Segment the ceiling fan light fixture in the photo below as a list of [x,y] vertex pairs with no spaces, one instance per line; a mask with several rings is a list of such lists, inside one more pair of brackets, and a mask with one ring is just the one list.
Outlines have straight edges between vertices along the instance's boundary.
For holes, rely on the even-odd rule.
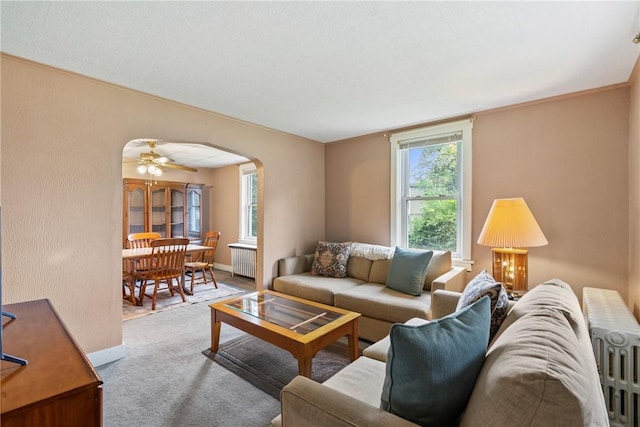
[[138,173],[143,174],[145,174],[147,171],[147,166],[145,165],[139,165],[137,168]]
[[162,174],[162,170],[158,167],[155,165],[153,164],[148,166],[148,172],[153,175],[156,176],[161,176]]

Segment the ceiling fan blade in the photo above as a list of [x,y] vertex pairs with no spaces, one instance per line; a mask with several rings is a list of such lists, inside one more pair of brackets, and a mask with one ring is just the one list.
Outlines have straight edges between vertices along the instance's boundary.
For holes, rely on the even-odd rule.
[[161,166],[175,169],[179,169],[188,171],[193,172],[197,172],[197,169],[191,167],[180,165],[169,163],[162,163]]

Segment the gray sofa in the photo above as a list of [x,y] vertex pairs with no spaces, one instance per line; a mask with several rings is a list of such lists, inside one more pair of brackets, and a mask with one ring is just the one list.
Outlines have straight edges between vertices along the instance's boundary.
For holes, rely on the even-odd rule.
[[462,290],[466,283],[466,271],[462,268],[451,266],[451,252],[435,251],[428,265],[423,293],[419,296],[413,296],[387,288],[385,284],[394,249],[389,247],[359,243],[353,243],[351,253],[347,263],[347,277],[339,278],[315,276],[310,273],[313,258],[313,254],[290,257],[279,260],[278,269],[279,276],[273,280],[272,287],[275,291],[361,313],[359,321],[359,337],[373,342],[378,341],[388,335],[392,323],[402,323],[414,317],[428,319],[430,315],[432,292],[437,289]]
[[[488,349],[486,358],[459,426],[521,426],[540,427],[609,426],[609,421],[588,331],[576,296],[567,284],[557,279],[537,286],[514,304]],[[411,422],[379,409],[385,371],[385,363],[389,341],[385,339],[365,349],[362,356],[321,385],[300,375],[291,381],[281,392],[281,415],[273,420],[272,425],[288,427],[305,426],[363,426],[372,427],[415,426]],[[455,310],[460,293],[437,290],[433,296],[433,318],[443,316]],[[408,324],[424,324],[424,319],[411,319]],[[446,390],[433,390],[437,393],[446,393]]]

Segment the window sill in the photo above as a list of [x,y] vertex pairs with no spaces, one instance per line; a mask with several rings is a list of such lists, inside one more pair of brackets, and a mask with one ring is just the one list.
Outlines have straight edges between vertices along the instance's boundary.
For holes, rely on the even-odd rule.
[[248,249],[257,250],[257,247],[256,242],[244,241],[240,240],[236,243],[227,244],[229,245],[227,246],[231,248],[236,247],[234,248]]
[[458,267],[465,268],[469,273],[470,271],[471,273],[474,262],[473,260],[467,260],[463,259],[453,258],[452,261],[452,265],[456,267]]

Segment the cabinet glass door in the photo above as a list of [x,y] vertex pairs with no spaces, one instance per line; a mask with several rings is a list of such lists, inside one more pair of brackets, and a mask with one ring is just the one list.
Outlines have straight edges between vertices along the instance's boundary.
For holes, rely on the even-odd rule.
[[151,195],[151,231],[160,233],[161,238],[167,237],[167,230],[166,213],[167,209],[166,204],[165,188],[152,188]]
[[192,190],[194,189],[188,191],[188,234],[189,239],[193,240],[197,240],[201,239],[201,194],[199,190]]
[[185,206],[184,201],[184,191],[175,189],[170,189],[171,198],[171,237],[184,237]]
[[128,229],[126,234],[145,232],[145,194],[144,187],[136,187],[128,191],[129,204],[128,202]]

